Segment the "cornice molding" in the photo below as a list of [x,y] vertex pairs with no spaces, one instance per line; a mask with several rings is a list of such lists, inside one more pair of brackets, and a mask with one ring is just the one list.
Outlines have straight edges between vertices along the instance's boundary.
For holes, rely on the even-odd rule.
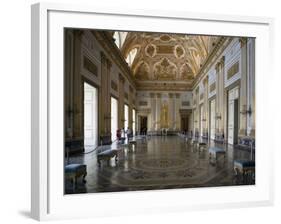
[[102,46],[103,48],[107,53],[107,54],[111,59],[111,60],[115,62],[115,63],[119,68],[132,86],[136,88],[136,84],[132,74],[131,70],[128,65],[117,46],[116,46],[112,40],[112,36],[106,31],[91,31],[91,32],[97,40]]
[[[212,66],[218,59],[225,49],[230,43],[233,39],[233,37],[221,37],[217,44],[210,55],[208,57],[201,68],[192,84],[192,90],[194,90],[197,86],[201,80],[203,78],[207,75],[207,71],[209,71]],[[224,58],[223,56],[220,61],[221,63],[224,59]]]

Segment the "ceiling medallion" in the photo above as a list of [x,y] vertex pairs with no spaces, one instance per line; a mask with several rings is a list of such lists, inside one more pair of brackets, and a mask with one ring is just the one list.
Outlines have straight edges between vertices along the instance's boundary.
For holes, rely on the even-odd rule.
[[145,51],[146,55],[150,57],[154,57],[156,54],[156,46],[152,44],[148,45],[147,45],[145,49]]
[[174,48],[174,55],[178,58],[180,58],[184,56],[185,52],[184,48],[182,46],[178,45]]
[[160,40],[164,42],[167,42],[171,40],[171,37],[169,35],[165,34],[160,36]]

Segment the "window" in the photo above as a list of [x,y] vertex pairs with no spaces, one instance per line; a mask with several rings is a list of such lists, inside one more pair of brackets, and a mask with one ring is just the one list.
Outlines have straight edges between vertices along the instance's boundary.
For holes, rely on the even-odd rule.
[[133,135],[135,135],[135,129],[136,125],[135,121],[136,117],[136,113],[135,109],[132,109],[132,125]]
[[125,119],[124,124],[124,129],[127,130],[129,126],[128,127],[129,123],[128,121],[129,117],[129,110],[128,105],[124,105],[124,121]]
[[130,67],[132,65],[135,57],[137,53],[137,48],[135,48],[131,50],[126,59],[126,61],[129,65]]
[[111,97],[111,135],[112,141],[115,141],[117,137],[117,133],[118,125],[118,103],[117,99],[116,99],[113,97]]
[[113,36],[114,40],[115,38],[115,43],[119,49],[121,49],[125,41],[127,34],[127,32],[115,32]]

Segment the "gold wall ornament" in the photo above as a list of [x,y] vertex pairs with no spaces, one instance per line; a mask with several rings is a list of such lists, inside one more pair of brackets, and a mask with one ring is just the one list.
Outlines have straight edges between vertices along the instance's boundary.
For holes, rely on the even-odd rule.
[[118,86],[116,82],[112,80],[111,81],[111,87],[114,91],[118,92]]
[[215,82],[211,84],[209,88],[210,88],[210,92],[211,92],[215,91],[216,87],[216,82]]
[[227,74],[227,79],[229,79],[239,72],[239,61],[238,61],[235,63],[228,69]]
[[98,68],[88,57],[84,56],[83,57],[83,67],[88,71],[93,74],[93,75],[98,76]]
[[163,103],[161,107],[160,123],[161,128],[168,128],[168,105],[165,103]]

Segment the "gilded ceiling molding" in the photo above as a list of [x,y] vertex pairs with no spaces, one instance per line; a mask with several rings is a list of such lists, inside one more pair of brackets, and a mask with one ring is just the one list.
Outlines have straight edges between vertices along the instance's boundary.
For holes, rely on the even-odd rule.
[[246,45],[247,41],[247,37],[241,37],[240,39],[239,37],[240,47],[240,48],[244,47]]
[[133,77],[131,70],[128,65],[120,51],[113,41],[112,39],[112,35],[110,35],[110,33],[106,31],[91,31],[91,32],[95,37],[100,44],[101,44],[103,48],[111,58],[111,60],[115,62],[115,63],[123,73],[128,80],[132,86],[136,87],[134,78]]
[[207,73],[210,69],[211,67],[216,61],[219,55],[222,54],[225,49],[230,43],[233,39],[232,37],[220,37],[220,38],[210,55],[208,57],[198,73],[198,74],[192,84],[192,89],[196,88],[199,83],[204,76],[208,74]]

